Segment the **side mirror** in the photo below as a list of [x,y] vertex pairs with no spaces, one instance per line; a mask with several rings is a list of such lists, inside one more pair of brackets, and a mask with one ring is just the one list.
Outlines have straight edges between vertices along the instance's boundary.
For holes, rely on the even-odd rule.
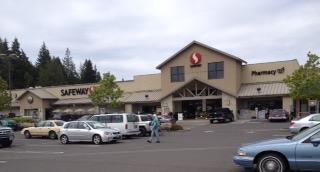
[[320,143],[320,138],[311,138],[310,141],[316,148]]

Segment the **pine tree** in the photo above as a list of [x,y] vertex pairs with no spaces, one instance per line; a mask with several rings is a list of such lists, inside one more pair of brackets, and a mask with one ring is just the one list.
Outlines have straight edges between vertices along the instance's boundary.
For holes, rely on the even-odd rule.
[[9,55],[10,54],[7,40],[6,39],[5,37],[4,41],[1,41],[0,52],[0,54],[4,54]]
[[39,70],[44,67],[50,62],[51,58],[50,53],[46,46],[44,42],[43,43],[40,49],[36,63],[36,67],[38,71]]
[[16,54],[19,58],[21,56],[20,45],[20,44],[17,38],[16,37],[12,43],[11,49],[11,53]]
[[80,70],[81,82],[84,83],[95,83],[96,81],[96,73],[93,68],[93,66],[91,60],[87,60],[87,58],[84,63],[81,67],[80,69],[81,71]]
[[65,54],[65,56],[62,61],[63,61],[63,65],[66,76],[67,83],[70,84],[74,84],[79,83],[79,76],[76,70],[76,68],[71,56],[71,52],[70,52],[69,48],[67,48]]
[[39,80],[38,84],[42,86],[52,86],[66,84],[66,79],[62,63],[61,62],[59,57],[53,57],[49,63],[48,62],[44,68],[40,68],[39,75]]

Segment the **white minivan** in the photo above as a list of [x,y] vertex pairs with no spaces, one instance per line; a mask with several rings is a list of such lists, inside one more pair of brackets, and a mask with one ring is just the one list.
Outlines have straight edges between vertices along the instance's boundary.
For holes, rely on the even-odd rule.
[[121,114],[105,114],[95,115],[93,116],[88,120],[93,121],[97,121],[104,124],[108,127],[113,128],[120,130],[121,134],[126,137],[134,136],[135,135],[139,135],[140,133],[138,125],[138,118],[135,114],[123,113]]

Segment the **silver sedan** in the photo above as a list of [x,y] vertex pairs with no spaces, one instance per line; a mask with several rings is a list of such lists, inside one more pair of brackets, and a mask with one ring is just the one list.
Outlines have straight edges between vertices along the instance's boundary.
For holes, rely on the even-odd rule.
[[293,133],[298,133],[304,130],[316,125],[320,123],[320,114],[312,114],[298,120],[295,120],[291,122],[291,126],[289,128],[290,132]]
[[107,128],[101,123],[94,121],[74,121],[66,123],[65,123],[59,134],[59,139],[62,144],[66,144],[70,142],[79,142],[83,141],[88,142],[92,142],[95,144],[100,144],[104,142],[115,142],[122,139],[122,136],[119,131],[115,129]]

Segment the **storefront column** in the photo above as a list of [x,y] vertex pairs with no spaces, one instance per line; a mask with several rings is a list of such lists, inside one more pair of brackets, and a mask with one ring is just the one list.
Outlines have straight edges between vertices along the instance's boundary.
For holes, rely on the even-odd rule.
[[290,115],[291,112],[291,108],[293,105],[293,101],[291,97],[282,97],[282,105],[283,109],[287,111],[287,113],[288,111]]
[[133,108],[132,104],[125,104],[125,112],[128,113],[132,113],[133,112]]
[[202,102],[202,111],[205,112],[206,112],[206,99],[203,99]]
[[172,112],[174,111],[173,106],[173,101],[172,96],[169,96],[167,97],[161,101],[161,104],[162,114],[169,114],[167,113]]

